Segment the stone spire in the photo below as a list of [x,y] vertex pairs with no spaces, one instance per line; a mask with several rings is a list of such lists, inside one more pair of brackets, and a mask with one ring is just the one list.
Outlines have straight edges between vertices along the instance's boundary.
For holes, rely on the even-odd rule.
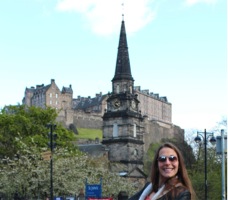
[[115,73],[113,80],[112,78],[112,82],[113,82],[121,80],[130,80],[134,81],[134,80],[131,74],[131,70],[129,56],[128,50],[126,33],[125,28],[125,24],[123,19],[122,22],[120,33],[118,50],[117,57]]

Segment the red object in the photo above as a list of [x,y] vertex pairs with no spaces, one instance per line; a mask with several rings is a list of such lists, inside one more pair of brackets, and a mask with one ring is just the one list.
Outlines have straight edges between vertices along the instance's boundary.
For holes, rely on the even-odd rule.
[[88,198],[88,200],[113,200],[113,198]]

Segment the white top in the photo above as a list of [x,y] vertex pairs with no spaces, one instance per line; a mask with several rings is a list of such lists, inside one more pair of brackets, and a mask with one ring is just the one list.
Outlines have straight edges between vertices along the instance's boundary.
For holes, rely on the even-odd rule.
[[140,200],[145,200],[146,196],[150,194],[152,190],[152,183],[150,183],[144,190],[141,195],[139,199]]

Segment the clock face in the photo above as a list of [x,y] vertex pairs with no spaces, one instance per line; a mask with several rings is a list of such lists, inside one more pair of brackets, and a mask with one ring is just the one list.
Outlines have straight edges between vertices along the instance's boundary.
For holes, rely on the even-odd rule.
[[114,107],[116,108],[120,107],[120,101],[117,99],[116,98],[113,102]]
[[136,108],[136,104],[135,101],[133,101],[132,100],[131,105],[134,110]]

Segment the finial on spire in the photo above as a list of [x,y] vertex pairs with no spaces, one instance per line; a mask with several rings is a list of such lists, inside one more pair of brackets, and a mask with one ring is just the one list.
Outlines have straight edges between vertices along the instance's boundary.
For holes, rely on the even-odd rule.
[[122,7],[122,21],[124,21],[124,0],[123,0]]

